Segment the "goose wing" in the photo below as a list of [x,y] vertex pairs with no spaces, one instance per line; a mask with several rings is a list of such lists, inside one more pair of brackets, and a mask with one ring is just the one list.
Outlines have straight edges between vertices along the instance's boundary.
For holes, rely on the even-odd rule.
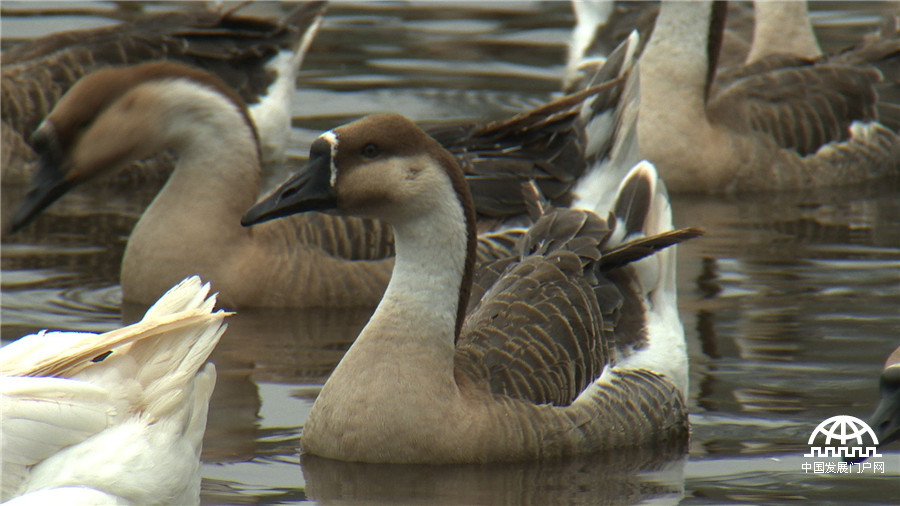
[[772,138],[779,147],[795,150],[802,156],[814,153],[822,146],[830,142],[846,140],[849,136],[849,127],[853,121],[870,121],[876,118],[875,106],[877,99],[875,86],[881,79],[880,73],[872,68],[829,63],[818,64],[810,62],[804,65],[779,68],[740,77],[724,87],[709,102],[707,112],[712,122],[726,125],[740,132],[761,132]]
[[612,90],[621,88],[623,82],[616,80],[555,100],[545,105],[510,118],[485,124],[461,123],[441,125],[427,129],[428,133],[455,157],[465,173],[479,216],[491,218],[503,217],[525,213],[526,207],[521,191],[521,182],[534,180],[544,195],[556,203],[568,203],[570,190],[585,169],[583,124],[578,120],[581,104],[590,97],[614,94]]
[[610,233],[605,222],[591,212],[554,209],[539,219],[518,243],[519,255],[496,260],[479,269],[475,280],[472,299],[479,301],[467,316],[457,347],[457,368],[489,385],[490,391],[538,403],[569,404],[588,383],[614,358],[610,340],[612,327],[607,320],[620,300],[608,285],[597,291],[586,275],[586,264],[600,257],[600,246]]

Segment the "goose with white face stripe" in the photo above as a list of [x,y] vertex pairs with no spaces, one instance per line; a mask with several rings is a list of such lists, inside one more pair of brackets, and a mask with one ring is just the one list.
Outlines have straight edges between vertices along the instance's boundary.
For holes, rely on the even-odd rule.
[[309,164],[244,215],[246,226],[296,213],[318,210],[383,219],[394,227],[397,260],[388,288],[373,316],[325,384],[304,426],[301,447],[307,453],[346,461],[444,463],[529,460],[657,442],[686,439],[687,362],[683,331],[675,309],[674,248],[665,248],[701,233],[695,229],[672,230],[668,197],[651,164],[639,164],[620,187],[613,217],[607,222],[590,211],[558,209],[547,212],[519,240],[515,253],[476,268],[475,212],[463,175],[450,153],[406,118],[392,114],[371,116],[323,134],[312,146]]
[[[275,163],[284,159],[291,128],[291,118],[298,70],[320,27],[325,2],[300,3],[277,21],[237,14],[237,9],[221,12],[203,7],[176,11],[140,14],[119,25],[55,33],[15,45],[4,51],[0,91],[2,144],[0,170],[2,175],[4,211],[14,209],[13,203],[21,202],[28,182],[39,169],[41,154],[35,151],[29,137],[64,94],[82,77],[105,67],[156,61],[176,61],[197,66],[218,75],[249,104],[249,113],[258,129],[263,163]],[[130,163],[127,169],[108,174],[103,183],[116,189],[162,183],[176,165],[169,153],[156,153],[152,157]],[[12,212],[3,212],[0,233],[5,236],[12,231]]]

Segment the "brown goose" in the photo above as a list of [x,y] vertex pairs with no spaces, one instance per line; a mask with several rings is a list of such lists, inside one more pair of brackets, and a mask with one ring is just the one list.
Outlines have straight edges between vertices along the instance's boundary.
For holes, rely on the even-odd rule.
[[779,190],[849,184],[896,174],[900,168],[900,142],[895,132],[875,121],[876,86],[882,75],[871,66],[827,61],[744,73],[729,81],[714,93],[710,92],[716,68],[716,51],[723,24],[724,4],[705,2],[663,2],[652,37],[639,61],[641,101],[637,128],[641,155],[655,163],[673,192],[729,192]]
[[[121,273],[123,301],[149,304],[184,275],[199,274],[214,283],[227,307],[264,306],[268,307],[375,306],[391,274],[393,245],[389,228],[373,221],[313,214],[251,230],[240,227],[240,215],[258,198],[260,182],[259,148],[253,126],[242,100],[218,78],[200,70],[169,62],[157,62],[137,66],[104,69],[82,79],[64,96],[32,137],[44,162],[25,201],[13,217],[13,227],[20,228],[61,195],[82,182],[167,149],[178,159],[176,170],[138,222],[126,246]],[[581,101],[609,89],[605,84],[504,121],[466,127],[463,135],[446,136],[462,163],[466,163],[477,186],[491,191],[504,185],[519,187],[519,180],[530,177],[559,194],[575,180],[565,169],[584,167],[581,141],[575,126]],[[517,231],[486,235],[478,252],[482,259],[490,259],[508,249]],[[484,199],[488,217],[499,211],[514,214],[525,205],[520,193],[507,199],[508,191]]]
[[301,445],[305,453],[349,461],[442,463],[528,460],[688,437],[684,397],[687,386],[685,342],[675,303],[674,250],[665,248],[699,233],[695,230],[672,231],[669,203],[651,165],[641,163],[622,184],[613,219],[605,221],[590,211],[562,209],[545,213],[518,243],[518,252],[475,270],[476,238],[474,208],[462,173],[453,157],[427,134],[401,115],[374,115],[325,133],[312,145],[310,163],[245,215],[247,225],[295,213],[328,209],[343,215],[374,217],[390,222],[394,229],[397,261],[389,286],[373,316],[325,384],[304,427]]
[[172,62],[158,62],[129,67],[102,69],[83,78],[69,90],[34,134],[35,145],[44,162],[22,206],[12,220],[15,227],[20,227],[65,192],[81,182],[168,149],[178,161],[175,170],[136,225],[127,244],[121,268],[123,301],[149,304],[158,298],[167,288],[188,275],[198,274],[214,284],[225,307],[274,306],[368,306],[377,302],[390,275],[392,248],[389,229],[375,222],[313,214],[250,231],[239,226],[242,212],[258,199],[260,181],[260,151],[254,126],[240,97],[215,75]]

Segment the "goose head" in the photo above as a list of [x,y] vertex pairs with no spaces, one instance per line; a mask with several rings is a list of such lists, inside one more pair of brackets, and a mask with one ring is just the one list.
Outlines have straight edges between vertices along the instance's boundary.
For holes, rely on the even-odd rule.
[[309,211],[332,211],[338,214],[382,219],[394,224],[431,213],[442,196],[448,196],[464,209],[464,213],[474,222],[474,208],[463,173],[451,155],[436,141],[407,118],[396,114],[372,115],[322,134],[311,146],[309,161],[290,178],[247,212],[241,222],[246,226],[292,214]]
[[447,293],[458,292],[455,333],[459,335],[472,283],[477,241],[474,204],[463,173],[453,157],[436,141],[407,118],[393,113],[370,116],[322,134],[311,146],[309,162],[293,176],[246,212],[240,223],[247,226],[284,216],[309,211],[330,211],[338,214],[380,219],[391,224],[394,231],[396,262],[392,279],[405,279],[401,265],[411,265],[410,269],[422,274],[421,268],[434,268],[436,278],[447,274]]
[[197,126],[208,119],[204,115],[208,105],[196,97],[203,93],[235,108],[254,130],[241,98],[217,77],[195,68],[171,62],[155,62],[136,66],[108,68],[89,74],[77,82],[61,99],[32,135],[30,141],[40,159],[40,164],[26,195],[13,220],[13,230],[18,230],[56,200],[77,185],[168,149],[177,155],[197,136]]

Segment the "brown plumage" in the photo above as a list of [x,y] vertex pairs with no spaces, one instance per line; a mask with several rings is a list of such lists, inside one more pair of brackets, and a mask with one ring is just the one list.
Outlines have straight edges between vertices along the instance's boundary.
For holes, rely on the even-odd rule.
[[[120,270],[124,301],[149,304],[181,277],[197,273],[214,283],[224,307],[278,306],[307,307],[338,306],[370,306],[378,300],[391,274],[393,249],[390,229],[374,221],[310,214],[250,231],[240,226],[240,215],[258,196],[260,181],[260,152],[253,126],[239,97],[221,79],[200,70],[169,62],[156,62],[139,66],[105,69],[84,77],[60,101],[36,133],[45,163],[19,212],[14,217],[14,225],[21,226],[60,195],[81,182],[169,148],[177,160],[176,170],[139,220],[126,247]],[[193,121],[197,114],[204,116],[204,122]],[[345,271],[347,276],[334,276],[337,271]]]
[[[727,192],[779,190],[850,184],[897,174],[900,169],[900,142],[895,131],[877,122],[877,87],[883,76],[870,63],[848,57],[810,61],[791,55],[773,55],[735,70],[723,71],[716,78],[716,37],[721,36],[722,3],[664,3],[653,36],[641,58],[641,102],[638,123],[641,156],[654,162],[672,190],[684,192]],[[886,56],[897,49],[882,48]]]
[[340,214],[385,219],[394,227],[397,260],[392,278],[379,307],[324,386],[304,427],[303,451],[344,461],[441,463],[538,459],[684,438],[688,434],[684,396],[687,379],[683,334],[675,306],[674,253],[664,248],[700,234],[694,229],[673,231],[665,192],[649,163],[636,166],[620,189],[614,217],[607,221],[587,210],[549,209],[527,232],[518,234],[514,249],[508,249],[512,236],[493,236],[497,242],[480,250],[494,259],[476,267],[474,208],[457,163],[440,145],[404,117],[376,114],[322,135],[314,144],[310,163],[245,214],[244,223],[250,225],[299,212],[330,209]]

